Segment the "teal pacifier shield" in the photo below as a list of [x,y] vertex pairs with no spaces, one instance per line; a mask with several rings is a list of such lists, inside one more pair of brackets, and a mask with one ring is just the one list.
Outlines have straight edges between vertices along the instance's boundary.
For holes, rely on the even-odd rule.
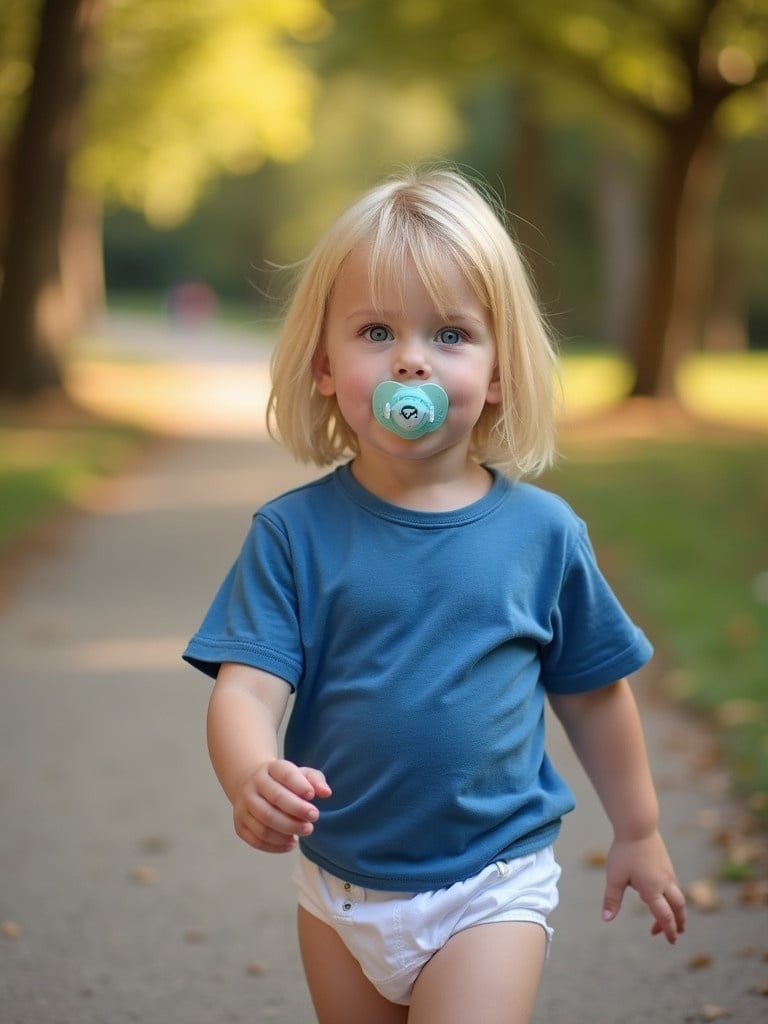
[[430,384],[406,386],[393,381],[386,381],[377,386],[374,392],[372,402],[374,415],[379,423],[387,429],[404,438],[418,438],[440,427],[446,419],[449,403],[447,394],[440,385]]

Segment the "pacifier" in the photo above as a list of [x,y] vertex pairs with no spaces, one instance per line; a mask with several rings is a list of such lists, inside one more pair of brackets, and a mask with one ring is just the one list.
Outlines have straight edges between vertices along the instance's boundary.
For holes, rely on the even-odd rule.
[[444,389],[438,385],[428,383],[421,385],[403,385],[393,381],[387,381],[378,385],[374,391],[372,399],[373,412],[378,422],[387,429],[403,438],[418,438],[440,427],[446,419],[449,403],[448,397]]

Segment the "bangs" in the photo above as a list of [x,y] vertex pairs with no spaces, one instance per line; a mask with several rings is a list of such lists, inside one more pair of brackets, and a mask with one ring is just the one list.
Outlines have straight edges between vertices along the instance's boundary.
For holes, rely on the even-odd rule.
[[444,316],[455,310],[455,299],[447,279],[446,263],[450,262],[458,268],[484,306],[489,307],[489,298],[481,269],[464,246],[430,218],[406,206],[396,206],[384,211],[368,238],[360,243],[368,249],[370,290],[373,304],[378,311],[382,309],[381,294],[388,289],[393,289],[402,300],[405,294],[405,282],[412,262],[421,281],[439,313]]

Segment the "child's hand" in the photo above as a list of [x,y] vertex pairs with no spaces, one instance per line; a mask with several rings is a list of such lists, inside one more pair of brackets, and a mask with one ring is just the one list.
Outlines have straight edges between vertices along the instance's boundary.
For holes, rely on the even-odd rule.
[[297,845],[296,837],[310,835],[320,814],[311,801],[332,795],[322,772],[313,768],[299,767],[288,761],[276,759],[263,764],[245,779],[239,788],[233,803],[235,833],[253,848],[266,852],[277,853],[289,852]]
[[671,862],[664,844],[658,831],[645,838],[630,840],[615,840],[608,855],[606,886],[603,907],[603,920],[612,921],[619,911],[625,889],[630,886],[637,891],[653,916],[652,934],[664,934],[669,943],[674,943],[685,928],[685,898],[677,882]]

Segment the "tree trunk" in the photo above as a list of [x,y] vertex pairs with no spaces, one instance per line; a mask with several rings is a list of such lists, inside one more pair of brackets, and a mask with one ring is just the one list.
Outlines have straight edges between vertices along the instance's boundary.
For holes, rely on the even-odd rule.
[[599,337],[612,347],[624,353],[628,351],[632,335],[632,325],[636,318],[635,304],[638,296],[638,280],[644,252],[645,240],[641,227],[639,191],[626,151],[607,143],[598,154],[599,163],[595,180],[594,206],[598,240],[600,275],[600,310]]
[[733,238],[728,234],[720,240],[715,250],[713,264],[713,281],[705,333],[704,346],[706,350],[722,352],[746,352],[749,346],[747,288],[748,268],[744,242],[734,234]]
[[701,98],[684,122],[671,125],[663,140],[663,153],[657,177],[647,253],[647,275],[641,290],[632,348],[635,374],[632,396],[676,397],[675,375],[680,358],[692,349],[698,340],[691,327],[691,316],[696,304],[692,298],[704,269],[705,252],[702,248],[700,231],[704,223],[704,210],[711,202],[714,180],[711,176],[714,140],[710,137],[711,126],[718,99],[711,93]]
[[552,190],[547,171],[550,163],[550,146],[545,127],[546,122],[537,109],[535,94],[524,85],[509,97],[510,126],[507,138],[507,147],[502,160],[501,175],[505,190],[505,197],[512,213],[511,229],[529,268],[538,295],[545,308],[553,308],[555,292],[551,241],[554,237],[551,197]]
[[5,250],[4,278],[0,303],[0,395],[25,396],[62,384],[61,356],[71,333],[61,288],[60,245],[70,160],[75,148],[83,90],[91,64],[94,29],[102,10],[102,0],[43,0],[34,76],[27,106],[13,150],[13,163],[10,176],[10,218]]
[[706,350],[716,352],[747,352],[749,348],[748,309],[745,284],[746,276],[743,265],[739,263],[741,255],[740,251],[730,251],[721,265],[715,267],[715,283],[706,330],[704,346]]
[[667,341],[665,346],[664,375],[673,385],[679,364],[687,355],[703,347],[707,314],[713,288],[714,266],[714,203],[722,187],[724,170],[720,140],[712,130],[705,138],[695,153],[689,170],[678,222],[678,257],[675,282],[675,298],[667,329]]

